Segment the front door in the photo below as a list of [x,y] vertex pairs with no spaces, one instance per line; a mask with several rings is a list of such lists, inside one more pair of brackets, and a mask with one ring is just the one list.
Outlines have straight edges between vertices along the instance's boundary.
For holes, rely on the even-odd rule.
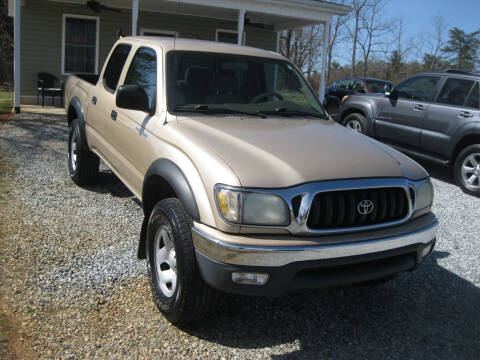
[[147,47],[140,47],[136,52],[131,62],[122,85],[137,85],[142,87],[148,96],[149,100],[149,105],[152,110],[151,114],[141,111],[119,108],[115,106],[114,109],[117,113],[116,120],[112,126],[112,134],[111,134],[117,155],[121,158],[121,168],[119,170],[131,189],[137,192],[136,196],[140,196],[144,176],[148,168],[151,164],[149,162],[155,151],[153,137],[151,130],[158,118],[152,114],[156,113],[157,101],[157,72],[158,68],[156,51],[151,48]]
[[401,145],[406,145],[411,148],[420,148],[420,137],[426,112],[435,96],[440,82],[440,76],[435,76],[421,75],[407,79],[394,88],[390,97],[378,101],[378,108],[375,120],[375,129],[376,137],[389,143]]

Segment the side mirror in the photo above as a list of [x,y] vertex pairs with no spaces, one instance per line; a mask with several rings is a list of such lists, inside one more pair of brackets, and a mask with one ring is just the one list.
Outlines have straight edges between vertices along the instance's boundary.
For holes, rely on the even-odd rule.
[[384,93],[386,97],[390,97],[392,95],[391,88],[389,85],[385,85],[384,88]]
[[150,114],[152,113],[152,109],[150,108],[148,96],[144,89],[137,85],[122,85],[117,89],[116,100],[116,107],[132,110],[136,110],[146,112]]

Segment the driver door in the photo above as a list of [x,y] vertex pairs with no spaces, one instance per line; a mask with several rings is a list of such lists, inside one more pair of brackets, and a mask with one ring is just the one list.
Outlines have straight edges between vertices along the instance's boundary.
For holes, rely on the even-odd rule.
[[114,110],[117,114],[115,120],[112,124],[112,137],[116,152],[121,160],[121,172],[124,177],[124,181],[128,184],[130,188],[137,192],[137,197],[141,192],[144,176],[151,163],[152,154],[155,154],[154,139],[151,130],[158,118],[155,116],[157,104],[157,69],[158,71],[157,53],[153,48],[142,46],[136,50],[131,61],[123,81],[123,85],[137,85],[143,88],[148,97],[151,114],[143,111],[120,108],[114,105]]
[[422,128],[427,111],[437,92],[440,82],[441,76],[419,75],[407,79],[394,88],[390,97],[386,97],[378,101],[378,107],[375,122],[375,129],[376,137],[387,142],[392,144],[405,145],[412,148],[419,148]]

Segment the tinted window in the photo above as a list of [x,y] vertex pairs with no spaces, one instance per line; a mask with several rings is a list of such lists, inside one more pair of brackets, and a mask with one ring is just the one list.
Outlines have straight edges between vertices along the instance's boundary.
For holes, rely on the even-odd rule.
[[399,98],[411,100],[428,101],[432,101],[435,95],[436,91],[440,78],[441,77],[435,76],[420,76],[412,78],[406,80],[400,84],[395,88],[395,92],[397,93]]
[[350,83],[350,79],[342,79],[337,82],[337,86],[343,88],[347,88],[349,83]]
[[468,98],[466,103],[465,106],[474,108],[478,108],[480,107],[479,100],[480,102],[479,84],[477,81],[476,83]]
[[153,108],[155,104],[157,76],[157,63],[155,51],[149,48],[140,48],[136,53],[132,61],[124,82],[127,85],[137,85],[143,88],[148,95],[150,108]]
[[113,92],[116,90],[121,73],[131,48],[131,46],[127,44],[119,44],[114,50],[110,58],[105,70],[103,78],[105,87],[109,90]]
[[169,51],[167,57],[167,95],[168,107],[170,111],[190,111],[200,105],[204,105],[210,108],[229,109],[229,111],[268,112],[274,112],[279,109],[283,112],[305,112],[324,117],[324,112],[317,98],[306,82],[289,62],[257,57],[188,51]]
[[439,103],[461,106],[465,104],[467,96],[468,96],[474,84],[473,80],[462,79],[458,78],[448,78],[445,82],[439,95],[437,101]]
[[390,88],[391,88],[391,84],[387,82],[375,80],[366,80],[367,85],[371,93],[383,93],[385,90],[385,86],[387,86]]
[[361,93],[365,93],[366,91],[363,81],[357,80],[356,79],[353,83],[353,88],[351,89]]

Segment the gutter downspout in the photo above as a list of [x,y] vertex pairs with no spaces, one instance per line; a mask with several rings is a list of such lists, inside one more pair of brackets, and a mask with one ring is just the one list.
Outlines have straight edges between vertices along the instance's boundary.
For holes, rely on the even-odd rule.
[[243,45],[243,39],[244,25],[246,9],[240,9],[238,14],[237,33],[237,45]]
[[323,103],[325,94],[327,63],[327,52],[329,46],[330,36],[330,22],[324,22],[323,25],[324,29],[323,36],[322,57],[321,68],[321,77],[319,91],[319,100],[322,105]]
[[132,36],[136,36],[137,34],[137,28],[138,16],[138,12],[139,0],[132,0],[132,29],[131,34]]
[[15,113],[19,114],[21,110],[20,106],[21,92],[21,60],[20,56],[21,54],[20,50],[21,48],[21,4],[22,0],[14,0],[14,105]]

